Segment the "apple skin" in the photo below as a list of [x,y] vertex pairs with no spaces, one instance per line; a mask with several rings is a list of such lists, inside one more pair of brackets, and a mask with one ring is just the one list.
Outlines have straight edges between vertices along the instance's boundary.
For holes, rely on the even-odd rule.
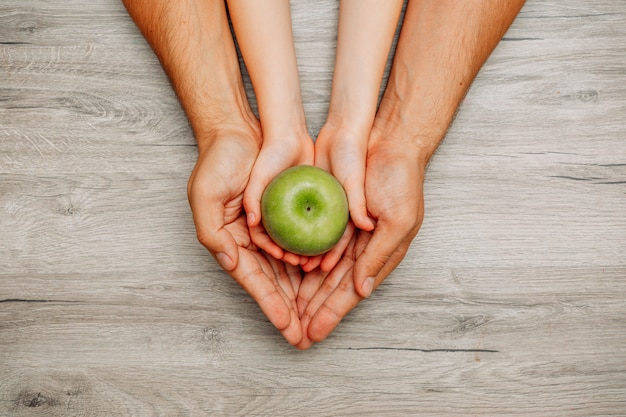
[[329,173],[317,167],[306,165],[301,165],[286,169],[272,180],[263,193],[261,201],[262,224],[273,241],[285,250],[299,255],[314,256],[325,253],[337,243],[345,231],[349,218],[348,202],[345,191],[337,179]]

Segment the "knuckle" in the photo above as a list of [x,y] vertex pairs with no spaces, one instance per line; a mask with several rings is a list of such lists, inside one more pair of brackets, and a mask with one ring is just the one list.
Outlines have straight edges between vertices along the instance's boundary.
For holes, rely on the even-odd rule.
[[371,266],[372,270],[377,271],[381,271],[384,267],[389,261],[391,257],[389,254],[381,254],[371,262]]
[[210,235],[201,230],[197,230],[196,233],[197,240],[206,248],[210,250],[212,249],[213,243],[213,242]]
[[344,279],[340,282],[338,286],[338,290],[341,292],[353,292],[354,287],[353,280],[350,276],[350,279]]
[[399,211],[393,217],[389,219],[390,227],[398,232],[409,233],[409,234],[415,232],[415,235],[421,224],[421,217],[413,210],[407,208]]
[[196,186],[195,185],[194,176],[190,177],[187,183],[187,196],[190,201],[194,193],[195,188]]
[[404,217],[398,216],[390,220],[389,225],[389,229],[395,233],[400,233],[405,234],[410,231],[415,227],[415,220],[408,217]]
[[319,290],[320,293],[325,295],[326,296],[327,296],[332,293],[332,292],[336,287],[336,285],[329,280],[325,280],[321,286]]

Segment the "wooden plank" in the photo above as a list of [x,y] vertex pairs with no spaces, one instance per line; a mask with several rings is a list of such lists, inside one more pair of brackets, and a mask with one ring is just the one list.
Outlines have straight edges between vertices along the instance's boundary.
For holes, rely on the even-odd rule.
[[[379,290],[350,314],[327,340],[302,353],[288,346],[247,294],[218,267],[197,241],[184,190],[196,156],[193,134],[158,62],[118,1],[94,0],[0,2],[0,416],[63,416],[348,415],[622,416],[626,414],[626,172],[626,41],[626,6],[614,1],[529,2],[474,82],[427,173],[425,221],[406,258]],[[294,33],[309,129],[314,137],[324,122],[330,92],[338,1],[292,1]]]

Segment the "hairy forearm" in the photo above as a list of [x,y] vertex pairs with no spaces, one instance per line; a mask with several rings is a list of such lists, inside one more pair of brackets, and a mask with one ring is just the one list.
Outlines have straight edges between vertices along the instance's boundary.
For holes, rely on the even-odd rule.
[[402,30],[387,87],[377,117],[377,122],[381,121],[388,133],[397,138],[407,139],[418,146],[423,157],[428,161],[445,134],[459,104],[479,70],[508,28],[523,5],[525,0],[409,0]]
[[402,6],[402,0],[341,0],[340,7],[336,62],[334,72],[328,122],[339,128],[362,128],[368,133],[375,115],[382,78]]
[[188,117],[200,146],[214,137],[216,132],[229,124],[236,125],[243,119],[254,117],[246,97],[235,47],[228,23],[225,6],[222,0],[152,0],[148,3],[144,0],[123,0],[124,5],[140,30],[158,57],[171,82]]
[[231,19],[238,43],[255,91],[264,138],[288,137],[306,132],[306,125],[301,95],[297,64],[291,26],[290,6],[288,0],[228,0],[228,6]]

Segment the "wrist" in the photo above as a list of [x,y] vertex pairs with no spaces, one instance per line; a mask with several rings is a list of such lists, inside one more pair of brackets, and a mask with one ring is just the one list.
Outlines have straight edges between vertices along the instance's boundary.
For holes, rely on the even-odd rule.
[[445,130],[441,131],[440,127],[417,123],[414,118],[408,117],[401,113],[394,115],[377,115],[372,128],[368,146],[372,146],[391,147],[402,150],[403,155],[418,160],[420,166],[425,167],[432,157],[445,134]]
[[226,114],[216,117],[215,116],[203,119],[199,122],[191,122],[192,127],[197,144],[199,153],[201,153],[208,149],[215,143],[223,140],[227,141],[238,140],[242,140],[259,149],[262,144],[261,128],[259,123],[251,109],[241,111],[235,106],[234,111],[230,114]]
[[261,124],[263,135],[263,143],[279,143],[287,141],[292,142],[311,140],[309,135],[303,110],[298,112],[292,108],[292,112],[272,112],[272,114],[264,113],[261,118]]
[[190,84],[173,82],[180,102],[187,117],[199,147],[203,148],[209,145],[215,140],[233,134],[248,136],[260,141],[260,131],[259,122],[250,106],[238,66],[227,60],[223,65],[215,67],[213,77],[209,82],[209,75],[202,71],[198,71],[197,77],[187,81],[194,81]]
[[427,163],[433,155],[446,133],[458,106],[458,100],[452,97],[447,97],[432,93],[428,87],[421,87],[421,80],[413,80],[406,76],[400,76],[396,73],[394,78],[391,78],[382,100],[374,122],[376,129],[383,133],[384,137],[401,142],[417,150],[419,157]]
[[351,137],[363,137],[367,138],[372,127],[376,111],[378,95],[372,95],[370,91],[363,92],[359,95],[354,93],[357,89],[353,89],[353,94],[351,94],[347,91],[341,91],[337,88],[333,87],[333,92],[326,121],[324,127],[329,130]]
[[343,111],[335,109],[331,107],[326,120],[320,132],[320,136],[327,136],[335,140],[365,141],[366,142],[372,128],[374,120],[374,112],[369,112],[347,111]]
[[333,148],[339,149],[349,145],[352,149],[354,146],[365,150],[372,127],[371,125],[366,128],[347,123],[335,123],[327,121],[322,127],[316,139],[316,143],[320,150]]

